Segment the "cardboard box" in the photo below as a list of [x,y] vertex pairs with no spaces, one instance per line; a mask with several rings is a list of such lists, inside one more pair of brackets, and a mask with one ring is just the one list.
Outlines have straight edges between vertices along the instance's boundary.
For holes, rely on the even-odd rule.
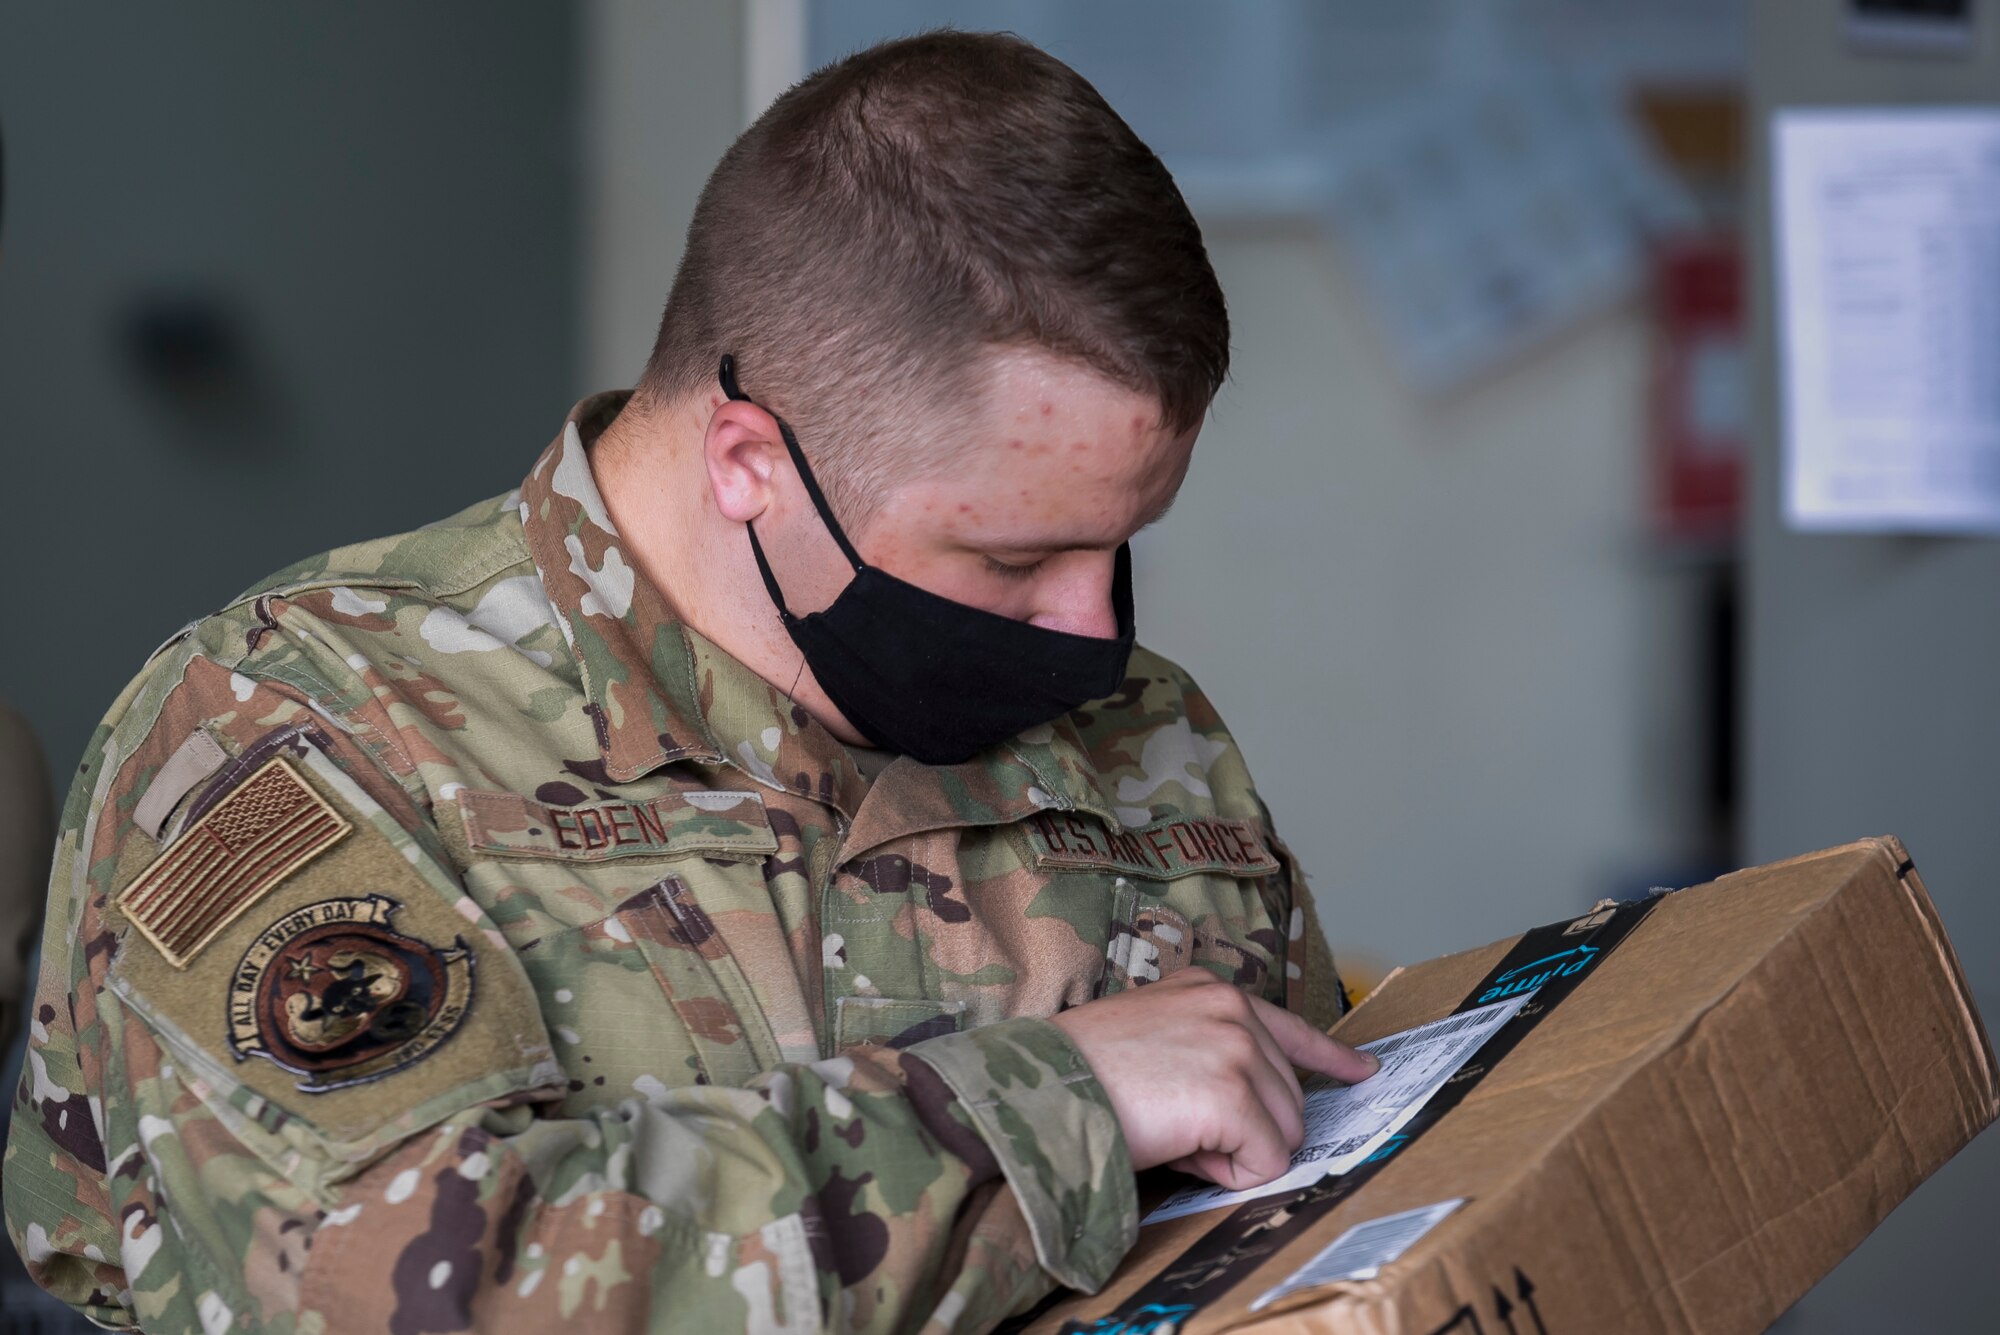
[[[1605,1335],[1612,1332],[1761,1332],[2000,1111],[1994,1053],[1935,909],[1898,841],[1878,838],[1775,864],[1396,972],[1334,1031],[1348,1042],[1366,1042],[1469,1007],[1497,988],[1540,978],[1544,989],[1474,1057],[1391,1152],[1317,1188],[1149,1226],[1103,1294],[1068,1298],[1026,1325],[1032,1331],[1088,1330],[1095,1335],[1202,1335],[1223,1330],[1353,1332],[1375,1335]],[[1355,1225],[1461,1196],[1467,1200],[1372,1278],[1307,1289],[1253,1311],[1251,1304]]]

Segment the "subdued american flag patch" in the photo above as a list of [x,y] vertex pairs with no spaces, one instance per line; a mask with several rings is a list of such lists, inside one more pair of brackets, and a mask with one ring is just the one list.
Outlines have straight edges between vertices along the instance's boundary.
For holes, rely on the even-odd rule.
[[332,846],[352,827],[280,756],[263,766],[190,826],[120,894],[119,911],[177,968],[183,968],[224,928],[286,877]]

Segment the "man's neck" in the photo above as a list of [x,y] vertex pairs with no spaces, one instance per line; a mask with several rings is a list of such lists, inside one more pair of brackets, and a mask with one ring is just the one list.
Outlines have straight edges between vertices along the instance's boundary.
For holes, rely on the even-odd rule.
[[792,697],[843,742],[859,742],[802,668],[802,656],[786,633],[750,560],[742,526],[722,518],[713,503],[703,449],[709,415],[722,400],[718,391],[710,400],[695,398],[664,405],[645,402],[637,395],[588,449],[589,464],[605,505],[636,569],[652,583],[683,622],[780,691]]
[[712,559],[716,536],[706,531],[719,520],[704,502],[708,494],[702,448],[704,426],[697,403],[654,404],[637,394],[588,449],[588,462],[607,509],[634,565],[661,593],[676,616],[735,657],[751,661],[739,648],[744,619],[726,614],[736,601],[726,576],[726,562],[702,558],[705,548]]

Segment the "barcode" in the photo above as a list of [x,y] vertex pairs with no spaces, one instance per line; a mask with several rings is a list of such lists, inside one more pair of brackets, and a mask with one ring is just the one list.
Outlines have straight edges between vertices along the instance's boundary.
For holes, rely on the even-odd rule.
[[1358,1135],[1336,1143],[1323,1145],[1307,1145],[1293,1155],[1291,1161],[1294,1167],[1347,1155],[1362,1147],[1370,1137]]
[[1362,1049],[1382,1059],[1413,1043],[1434,1041],[1458,1033],[1473,1025],[1490,1022],[1490,1018],[1483,1009],[1464,1014],[1388,1037],[1377,1042],[1362,1045]]
[[1287,1294],[1308,1287],[1373,1277],[1384,1266],[1394,1261],[1465,1201],[1461,1197],[1370,1221],[1349,1228],[1291,1276],[1253,1302],[1251,1310],[1257,1310]]

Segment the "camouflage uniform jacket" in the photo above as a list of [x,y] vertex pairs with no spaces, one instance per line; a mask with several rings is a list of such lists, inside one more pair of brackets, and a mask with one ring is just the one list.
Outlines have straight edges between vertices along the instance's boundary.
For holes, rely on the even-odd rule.
[[1175,666],[1140,650],[1119,693],[953,767],[897,759],[868,786],[836,738],[676,617],[622,554],[585,451],[624,399],[606,394],[582,402],[519,490],[403,536],[343,548],[283,571],[160,650],[95,733],[63,814],[31,1041],[4,1169],[8,1229],[38,1281],[103,1325],[177,1331],[545,1331],[573,1319],[593,1329],[982,1330],[1053,1287],[1101,1285],[1136,1236],[1134,1173],[1104,1092],[1049,1014],[1193,964],[1297,1009],[1332,973],[1307,894],[1213,708]]

